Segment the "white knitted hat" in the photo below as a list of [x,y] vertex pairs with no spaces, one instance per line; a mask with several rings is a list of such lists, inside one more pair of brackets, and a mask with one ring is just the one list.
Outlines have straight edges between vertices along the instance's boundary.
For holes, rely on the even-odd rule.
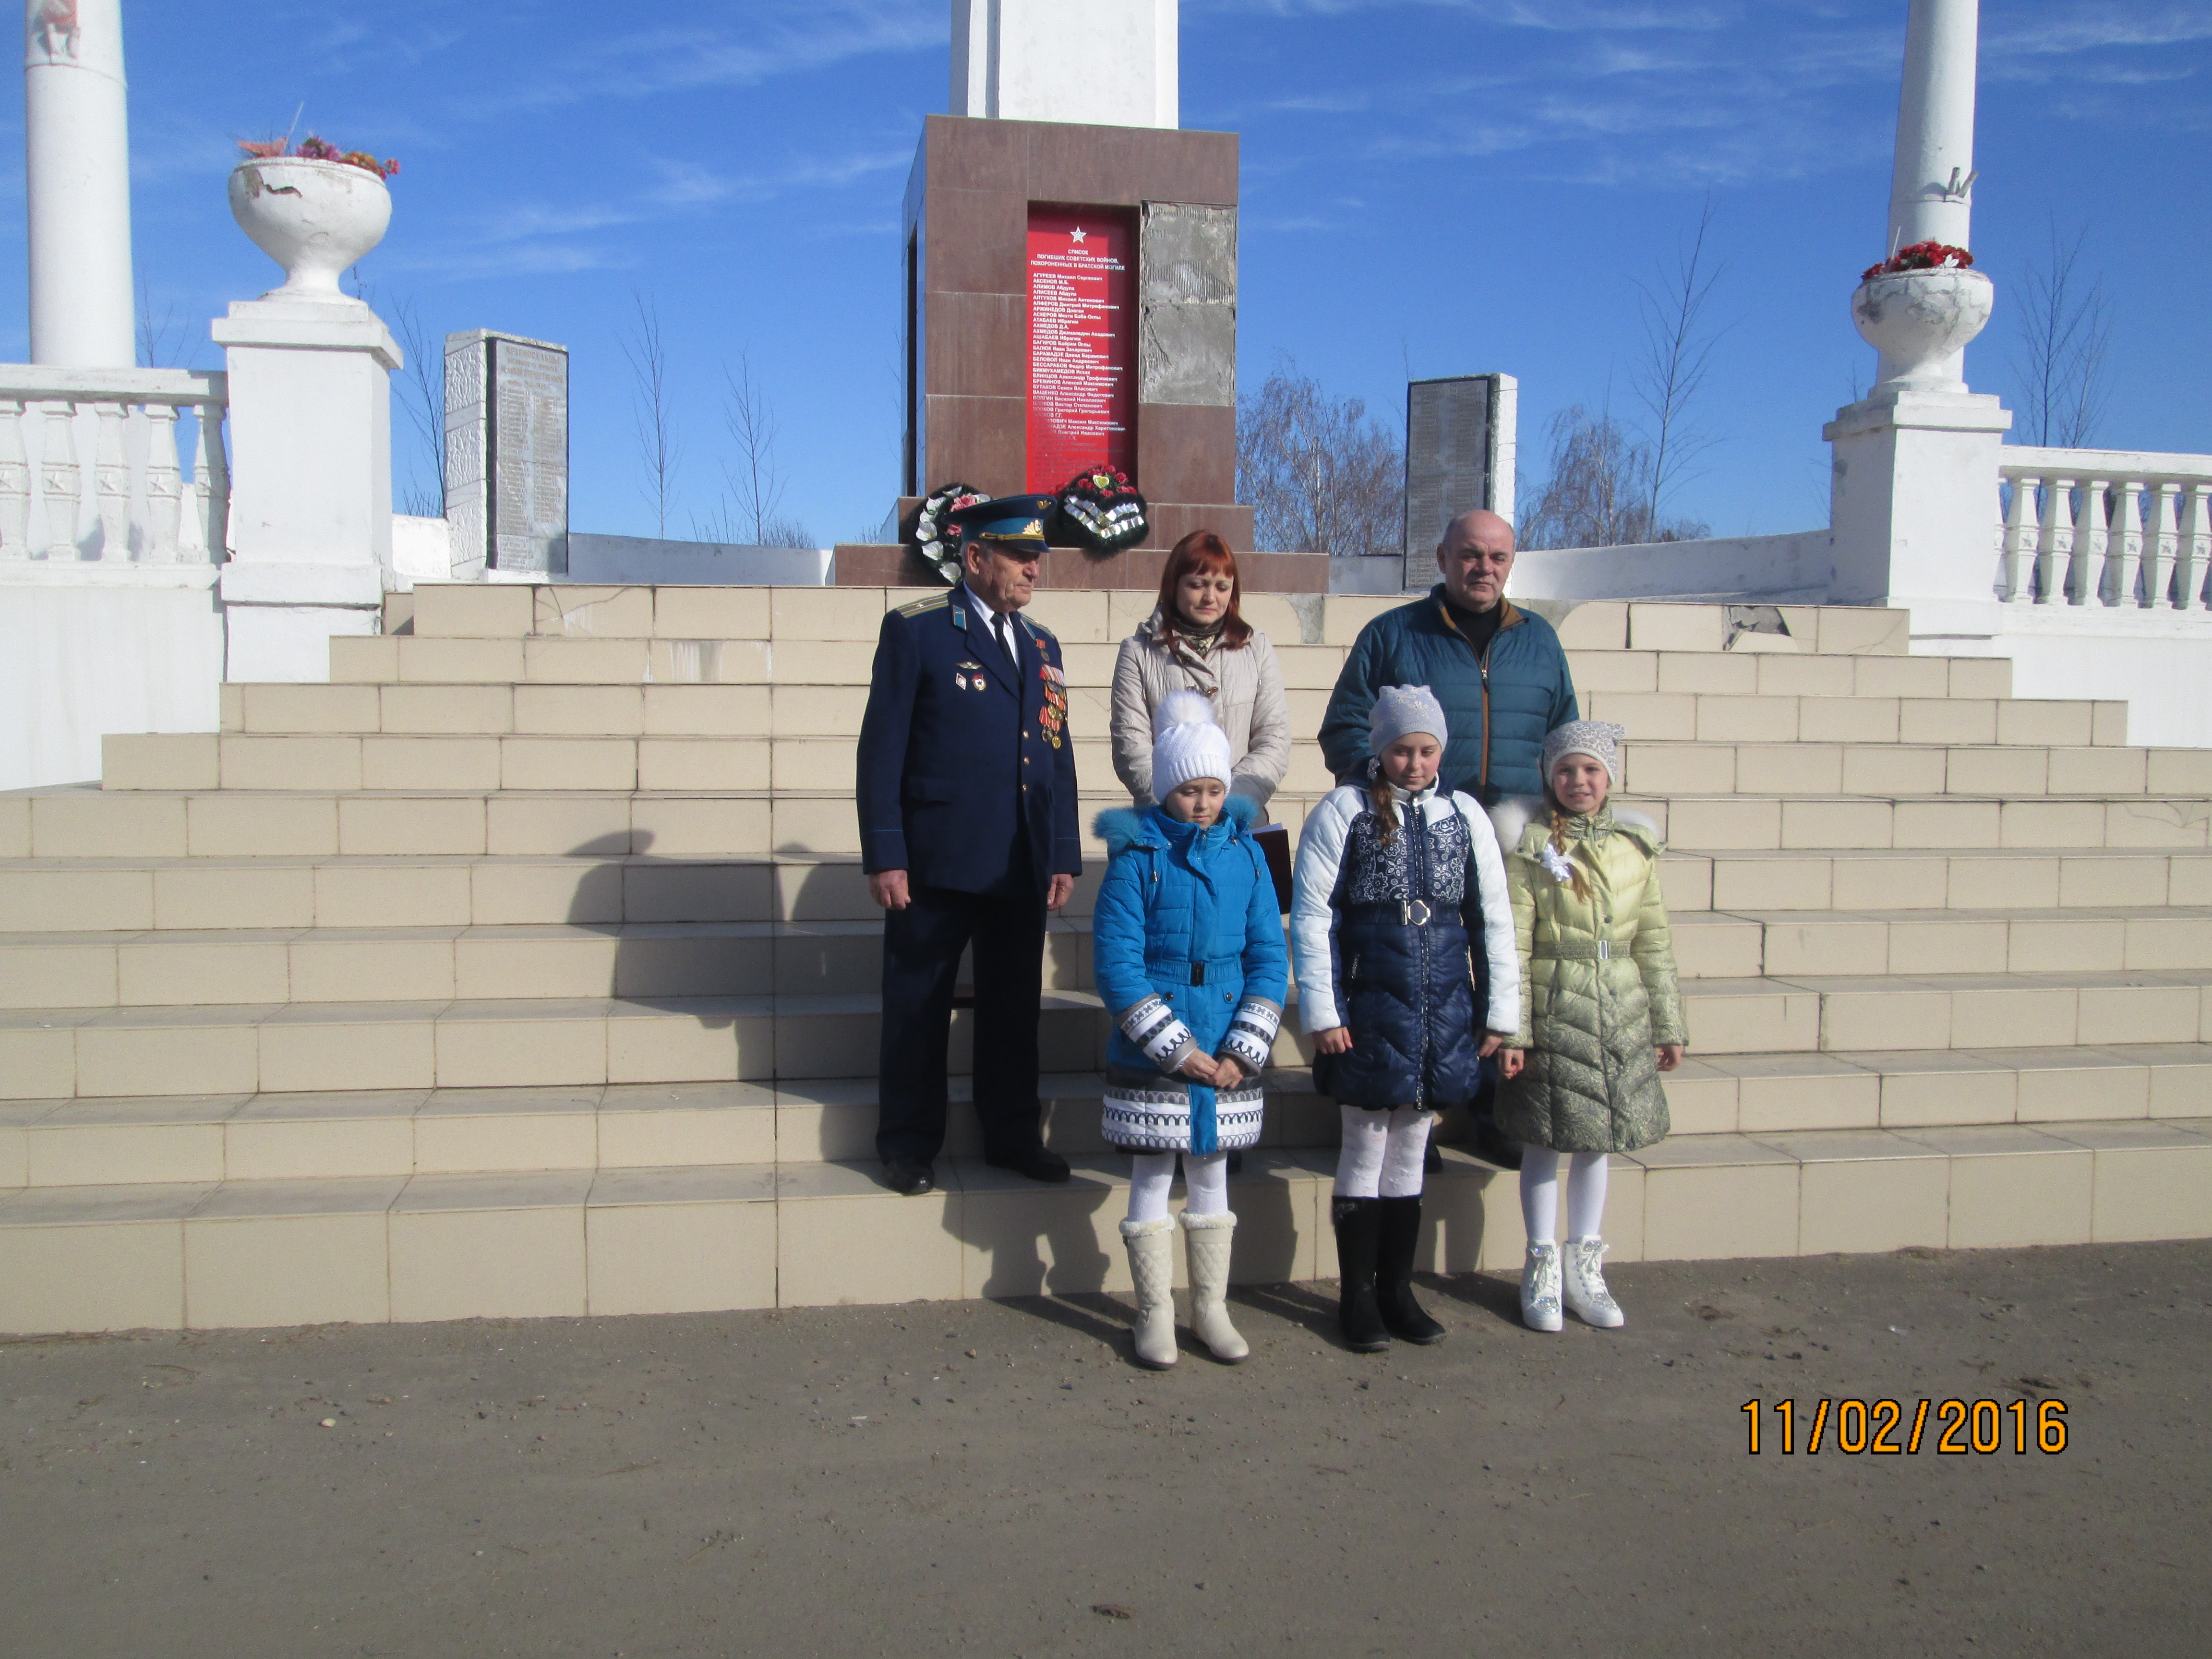
[[1440,702],[1426,685],[1384,686],[1379,690],[1370,716],[1370,754],[1377,756],[1392,743],[1410,732],[1425,732],[1436,738],[1441,745],[1449,737],[1447,720]]
[[1155,800],[1164,800],[1174,790],[1194,779],[1212,777],[1229,785],[1232,767],[1229,739],[1215,720],[1209,700],[1194,690],[1177,690],[1166,696],[1153,714],[1152,792]]
[[1613,723],[1584,720],[1565,723],[1549,732],[1543,744],[1542,760],[1545,781],[1549,786],[1552,772],[1560,759],[1569,754],[1586,755],[1596,760],[1605,768],[1613,786],[1620,783],[1620,743],[1627,734],[1625,726]]

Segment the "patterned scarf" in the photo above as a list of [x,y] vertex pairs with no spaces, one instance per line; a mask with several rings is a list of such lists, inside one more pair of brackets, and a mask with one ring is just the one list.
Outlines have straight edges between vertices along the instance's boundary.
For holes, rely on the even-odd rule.
[[1201,629],[1185,619],[1179,611],[1156,609],[1150,622],[1155,640],[1167,648],[1172,659],[1183,669],[1194,689],[1212,701],[1218,696],[1219,687],[1217,674],[1207,660],[1207,655],[1220,641],[1226,623],[1226,615],[1209,627]]

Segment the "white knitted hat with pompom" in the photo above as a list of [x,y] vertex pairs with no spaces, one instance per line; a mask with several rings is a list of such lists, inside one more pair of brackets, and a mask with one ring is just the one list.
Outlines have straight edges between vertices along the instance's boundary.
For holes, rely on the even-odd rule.
[[1153,713],[1152,793],[1155,800],[1164,800],[1175,789],[1195,778],[1217,778],[1227,787],[1233,766],[1228,738],[1215,720],[1210,701],[1194,690],[1180,690],[1169,694]]

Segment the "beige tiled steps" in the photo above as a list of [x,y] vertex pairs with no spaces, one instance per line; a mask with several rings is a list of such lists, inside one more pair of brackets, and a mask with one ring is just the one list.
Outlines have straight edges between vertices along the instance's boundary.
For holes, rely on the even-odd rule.
[[[150,1007],[270,1002],[349,1003],[455,999],[868,994],[880,985],[883,927],[876,914],[798,923],[766,921],[407,925],[0,933],[0,1008]],[[2212,970],[2212,907],[1995,912],[1950,911],[1735,913],[1683,910],[1674,921],[1677,963],[1686,979],[1869,975]],[[1045,988],[1080,991],[1092,988],[1090,918],[1079,914],[1051,920],[1042,957]]]
[[2030,851],[2008,849],[1686,852],[1673,848],[1662,858],[1662,877],[1669,909],[1677,913],[1715,909],[1735,912],[2027,909],[2212,905],[2212,854],[2104,848]]
[[[230,1180],[336,1179],[548,1170],[605,1170],[778,1161],[788,1164],[872,1158],[878,1115],[876,1079],[872,1077],[775,1083],[670,1084],[377,1091],[32,1101],[0,1104],[0,1188]],[[1098,1073],[1048,1073],[1040,1080],[1046,1140],[1067,1156],[1103,1155]],[[1312,1093],[1309,1072],[1297,1067],[1272,1074],[1263,1146],[1321,1145],[1337,1133],[1337,1108]],[[983,1149],[965,1076],[952,1079],[946,1156],[980,1157]]]
[[[876,915],[854,854],[711,857],[613,854],[572,856],[519,851],[499,855],[292,855],[0,860],[0,933],[115,932],[158,928],[423,927],[571,923],[865,920]],[[2120,848],[2037,850],[1668,852],[1662,863],[1668,904],[1676,914],[1911,910],[2063,910],[2212,906],[2212,853]],[[1100,871],[1094,858],[1079,883],[1068,915],[1086,915]]]
[[[416,638],[726,641],[873,641],[884,611],[943,592],[941,588],[611,587],[557,583],[532,587],[423,585],[387,617],[387,629]],[[1787,634],[1738,634],[1724,604],[1599,602],[1576,605],[1559,623],[1563,641],[1575,650],[1817,654],[1905,657],[1911,647],[1907,612],[1863,607],[1784,606],[1779,613]],[[1350,646],[1368,620],[1405,602],[1400,595],[1285,596],[1248,592],[1243,614],[1276,639]],[[1030,611],[1070,643],[1114,643],[1127,636],[1150,614],[1155,598],[1148,590],[1045,590],[1036,595]]]
[[1890,800],[1844,796],[1680,795],[1657,799],[1628,792],[1619,803],[1651,817],[1674,849],[1686,851],[1910,851],[2053,849],[2143,847],[2192,849],[2206,848],[2212,828],[2212,799],[2037,797],[2023,799],[1948,795]]
[[[532,998],[21,1008],[0,1012],[0,1099],[642,1082],[728,1081],[841,1077],[877,1049],[880,1006],[872,993],[707,997]],[[1686,978],[1682,987],[1695,1051],[1699,1056],[2195,1042],[2212,1038],[2212,969],[2048,974],[1858,975]],[[1061,988],[1044,993],[1041,1042],[1047,1066],[1063,1071],[1098,1065],[1109,1027],[1094,992]],[[1291,1018],[1277,1039],[1277,1064],[1305,1064],[1310,1043]],[[968,1014],[954,1018],[953,1066],[967,1070]]]
[[[0,1011],[0,1099],[120,1096],[175,1096],[412,1088],[733,1081],[844,1076],[878,1049],[880,1006],[874,995],[396,1001]],[[1044,994],[1040,1041],[1044,1065],[1054,1070],[1092,1069],[1099,1061],[1103,1019],[1094,994],[1064,989]],[[952,1065],[968,1070],[972,1016],[963,1010],[953,1018]]]
[[1632,737],[1625,750],[1626,791],[1648,796],[1723,794],[1858,796],[1881,799],[1965,795],[2019,797],[2063,796],[2201,798],[2212,793],[2212,750],[2021,744],[1800,742],[1727,744],[1652,741]]
[[[773,1082],[519,1086],[34,1100],[0,1104],[0,1188],[191,1182],[356,1178],[777,1162],[788,1165],[871,1158],[877,1119],[877,1082],[867,1077]],[[2212,1043],[2078,1048],[1694,1057],[1666,1082],[1676,1133],[1688,1137],[2212,1116]],[[1263,1146],[1320,1149],[1331,1159],[1339,1114],[1300,1066],[1272,1073]],[[1041,1086],[1046,1141],[1068,1157],[1103,1156],[1097,1073],[1047,1073]],[[953,1079],[947,1156],[980,1157],[981,1146],[965,1077]]]
[[[1121,1159],[1082,1159],[1068,1186],[1044,1188],[967,1160],[945,1159],[940,1190],[917,1200],[893,1197],[862,1164],[747,1163],[626,1170],[189,1182],[18,1189],[0,1198],[0,1328],[20,1331],[268,1325],[684,1311],[1128,1289],[1115,1224],[1127,1206]],[[1617,1261],[1769,1256],[1921,1247],[1990,1248],[2202,1235],[2212,1230],[2212,1121],[2201,1118],[1954,1128],[1680,1136],[1613,1164],[1607,1236]],[[1331,1157],[1324,1152],[1255,1151],[1230,1191],[1240,1223],[1234,1274],[1245,1283],[1333,1277],[1336,1263],[1326,1220]],[[1430,1179],[1421,1267],[1445,1272],[1510,1267],[1523,1248],[1513,1177],[1449,1151],[1443,1172]]]

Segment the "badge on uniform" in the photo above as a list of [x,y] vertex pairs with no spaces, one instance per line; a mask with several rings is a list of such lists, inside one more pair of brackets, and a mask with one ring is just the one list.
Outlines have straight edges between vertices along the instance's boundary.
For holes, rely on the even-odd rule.
[[981,664],[971,661],[963,661],[955,665],[954,678],[956,689],[965,690],[970,689],[968,675],[974,675],[974,689],[980,690],[986,689]]

